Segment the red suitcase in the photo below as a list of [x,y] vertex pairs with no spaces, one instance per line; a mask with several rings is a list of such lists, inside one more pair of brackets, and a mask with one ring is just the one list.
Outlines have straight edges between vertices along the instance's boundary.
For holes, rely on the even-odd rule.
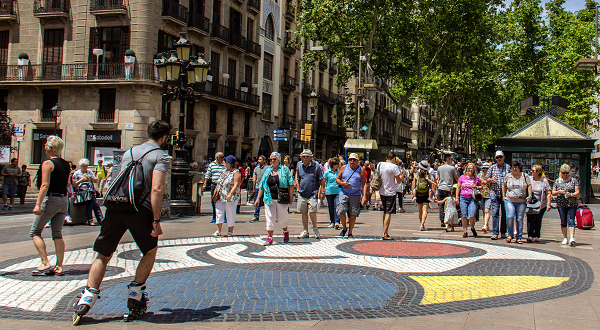
[[590,229],[594,227],[594,220],[592,212],[586,205],[582,204],[578,207],[576,214],[577,226],[580,229]]

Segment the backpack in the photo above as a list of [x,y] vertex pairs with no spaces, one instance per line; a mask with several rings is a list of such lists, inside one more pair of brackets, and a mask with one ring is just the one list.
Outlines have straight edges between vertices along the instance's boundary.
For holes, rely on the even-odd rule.
[[422,194],[428,194],[429,190],[429,183],[426,178],[423,178],[419,176],[418,178],[417,176],[416,191],[417,193]]
[[370,185],[373,190],[374,191],[375,191],[379,190],[382,184],[382,177],[380,171],[380,163],[378,163],[375,173],[372,174],[372,177]]
[[145,186],[145,179],[142,159],[149,153],[156,150],[162,150],[159,148],[155,148],[148,151],[135,161],[133,156],[132,150],[130,148],[131,160],[111,182],[107,190],[103,204],[108,210],[123,212],[138,212],[138,208],[148,195],[148,193],[142,196],[142,192]]

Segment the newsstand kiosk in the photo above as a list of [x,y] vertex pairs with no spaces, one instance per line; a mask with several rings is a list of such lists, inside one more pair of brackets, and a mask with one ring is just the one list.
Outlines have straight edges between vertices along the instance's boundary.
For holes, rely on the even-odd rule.
[[581,199],[585,203],[589,203],[591,195],[591,153],[594,147],[594,139],[547,113],[538,117],[523,127],[506,137],[497,138],[494,149],[503,151],[505,155],[505,161],[509,164],[515,160],[520,162],[523,166],[523,171],[530,172],[532,165],[542,165],[546,178],[552,183],[559,177],[561,164],[579,165]]

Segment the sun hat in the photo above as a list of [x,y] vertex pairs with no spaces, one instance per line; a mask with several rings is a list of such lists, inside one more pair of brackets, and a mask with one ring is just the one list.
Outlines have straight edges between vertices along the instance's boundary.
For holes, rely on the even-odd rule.
[[356,159],[358,160],[359,158],[357,153],[351,153],[350,155],[349,153],[348,159]]
[[313,156],[313,154],[311,150],[309,149],[304,149],[300,155],[301,156]]
[[232,155],[227,155],[229,156],[225,157],[225,161],[231,164],[231,165],[235,165],[236,160],[237,161],[236,157]]
[[419,163],[419,167],[422,171],[423,170],[427,171],[429,166],[429,164],[427,160],[423,160]]

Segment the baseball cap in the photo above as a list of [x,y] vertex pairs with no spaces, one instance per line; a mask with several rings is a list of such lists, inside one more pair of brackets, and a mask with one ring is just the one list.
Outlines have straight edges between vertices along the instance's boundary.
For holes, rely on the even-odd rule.
[[497,150],[495,155],[496,157],[500,156],[504,156],[504,155],[503,151],[499,150]]

